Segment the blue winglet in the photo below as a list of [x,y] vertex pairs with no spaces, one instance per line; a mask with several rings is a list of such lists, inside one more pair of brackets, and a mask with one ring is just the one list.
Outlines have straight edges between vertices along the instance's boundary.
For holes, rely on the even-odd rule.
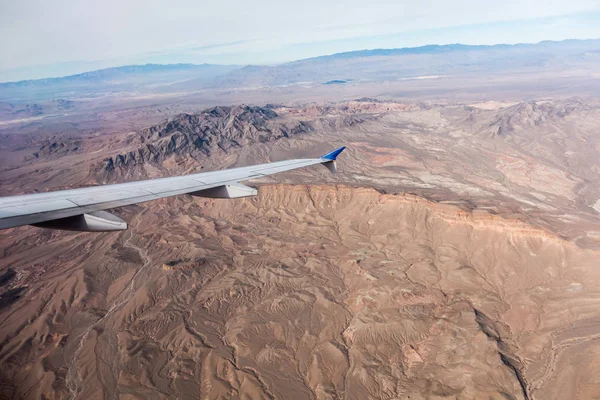
[[321,159],[332,160],[330,161],[336,160],[337,156],[344,150],[346,149],[346,147],[342,147],[340,148],[335,150],[320,157]]

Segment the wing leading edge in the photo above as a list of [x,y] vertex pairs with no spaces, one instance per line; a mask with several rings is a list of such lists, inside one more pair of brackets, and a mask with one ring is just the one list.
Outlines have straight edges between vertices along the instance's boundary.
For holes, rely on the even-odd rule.
[[343,147],[318,158],[310,159],[298,159],[182,176],[108,185],[94,186],[85,188],[7,197],[0,198],[0,230],[23,225],[32,225],[45,228],[84,231],[110,231],[127,229],[127,224],[115,216],[103,210],[184,194],[213,198],[239,198],[257,194],[256,189],[239,184],[238,182],[318,164],[324,164],[330,171],[335,172],[335,159],[346,148]]

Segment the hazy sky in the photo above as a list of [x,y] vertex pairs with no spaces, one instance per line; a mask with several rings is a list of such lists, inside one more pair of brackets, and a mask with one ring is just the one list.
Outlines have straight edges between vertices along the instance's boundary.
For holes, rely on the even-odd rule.
[[255,63],[273,63],[344,51],[368,48],[399,47],[449,43],[484,44],[530,42],[571,38],[600,38],[600,0],[510,0],[500,1],[478,0],[432,0],[408,1],[356,0],[338,1],[316,0],[287,1],[255,0],[251,1],[153,0],[20,0],[0,2],[0,81],[62,75],[111,66],[148,62],[175,63],[179,62],[244,64]]

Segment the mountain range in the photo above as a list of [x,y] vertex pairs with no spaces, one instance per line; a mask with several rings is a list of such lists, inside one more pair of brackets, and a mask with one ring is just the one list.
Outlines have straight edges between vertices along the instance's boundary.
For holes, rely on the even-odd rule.
[[546,41],[535,44],[497,45],[490,46],[457,44],[441,45],[432,45],[410,48],[359,50],[300,60],[272,66],[257,65],[173,64],[159,64],[133,65],[104,69],[63,77],[0,83],[0,100],[11,101],[28,101],[61,97],[78,97],[131,92],[140,93],[179,93],[192,91],[296,85],[318,85],[334,81],[339,84],[464,76],[479,76],[501,72],[528,74],[544,71],[558,72],[567,70],[582,73],[593,73],[600,65],[600,40],[567,40],[559,42]]

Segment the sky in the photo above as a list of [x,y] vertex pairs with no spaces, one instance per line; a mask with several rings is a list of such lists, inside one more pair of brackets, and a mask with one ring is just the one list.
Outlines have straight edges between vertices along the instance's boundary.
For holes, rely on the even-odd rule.
[[341,1],[313,0],[291,1],[287,0],[219,1],[193,0],[21,0],[0,2],[0,82],[66,75],[102,68],[129,64],[162,63],[272,64],[339,52],[365,49],[411,47],[429,44],[462,43],[466,44],[535,43],[543,40],[584,39],[600,38],[600,0],[510,0],[500,1],[478,0],[351,0]]

